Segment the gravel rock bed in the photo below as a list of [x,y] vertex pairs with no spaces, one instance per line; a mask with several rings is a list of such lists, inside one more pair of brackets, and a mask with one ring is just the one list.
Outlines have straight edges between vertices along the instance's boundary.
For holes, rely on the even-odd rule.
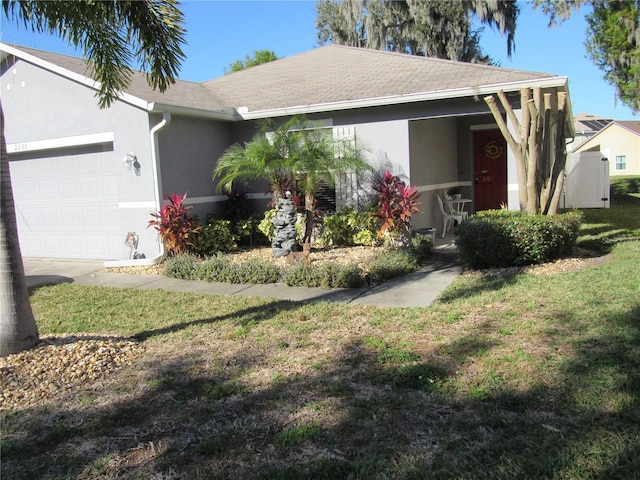
[[68,391],[77,386],[106,377],[110,373],[130,364],[144,352],[144,346],[134,340],[117,337],[82,335],[69,336],[43,336],[40,342],[35,348],[5,357],[0,359],[0,409],[18,410],[42,404],[64,391]]

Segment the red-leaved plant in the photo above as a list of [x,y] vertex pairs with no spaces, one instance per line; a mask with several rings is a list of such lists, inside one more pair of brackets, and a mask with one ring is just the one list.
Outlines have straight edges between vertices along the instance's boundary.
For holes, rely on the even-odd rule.
[[378,193],[377,210],[374,215],[383,222],[378,232],[378,238],[389,236],[392,242],[399,242],[403,236],[409,234],[411,226],[411,218],[414,213],[420,212],[418,199],[420,196],[415,186],[408,186],[397,176],[388,171],[385,171],[382,179],[377,179],[372,187]]
[[159,213],[150,213],[154,219],[149,221],[148,227],[152,226],[158,231],[167,251],[171,254],[178,254],[186,251],[188,247],[193,246],[192,238],[201,228],[191,216],[188,212],[193,206],[183,206],[184,201],[187,196],[187,192],[183,195],[173,194],[167,196],[168,203],[164,203]]

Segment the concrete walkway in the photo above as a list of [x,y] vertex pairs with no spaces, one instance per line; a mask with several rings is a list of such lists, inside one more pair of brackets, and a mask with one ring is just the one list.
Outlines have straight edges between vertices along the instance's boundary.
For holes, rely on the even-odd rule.
[[160,289],[168,291],[181,291],[193,293],[250,296],[255,296],[304,302],[319,301],[331,301],[344,303],[396,307],[429,307],[439,294],[456,279],[463,268],[456,262],[456,253],[452,235],[449,234],[443,239],[438,236],[431,260],[419,270],[396,280],[388,281],[375,286],[355,289],[341,289],[327,290],[319,288],[291,287],[284,284],[250,285],[173,279],[168,277],[155,275],[136,275],[103,271],[103,261],[31,258],[23,259],[28,287],[33,287],[70,282],[80,285],[146,289]]

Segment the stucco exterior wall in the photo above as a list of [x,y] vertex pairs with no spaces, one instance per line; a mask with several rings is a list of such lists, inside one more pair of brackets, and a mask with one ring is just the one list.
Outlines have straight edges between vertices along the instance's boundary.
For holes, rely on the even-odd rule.
[[171,121],[158,135],[160,158],[160,170],[162,198],[171,193],[181,194],[188,193],[187,203],[193,206],[192,212],[197,215],[204,221],[209,213],[214,213],[219,211],[226,196],[217,194],[212,179],[212,173],[215,167],[217,159],[222,155],[230,143],[230,128],[228,123],[182,116],[172,115]]
[[[10,159],[49,158],[53,161],[59,157],[69,158],[69,153],[62,147],[54,147],[30,153],[29,146],[38,141],[47,141],[52,145],[58,144],[63,145],[68,137],[106,133],[113,134],[113,142],[108,152],[101,152],[99,161],[106,177],[113,177],[117,185],[117,202],[120,227],[118,237],[111,240],[118,243],[109,259],[127,259],[131,251],[124,243],[128,231],[135,231],[139,236],[139,250],[144,252],[148,257],[158,251],[155,231],[146,228],[154,202],[154,185],[150,162],[151,156],[148,113],[142,109],[119,101],[107,109],[100,109],[93,89],[24,61],[20,60],[13,64],[4,63],[2,67],[1,91],[5,122],[5,130]],[[134,153],[140,164],[139,176],[134,169],[127,170],[122,160],[129,152]],[[91,162],[93,157],[89,156],[82,161]],[[20,149],[19,156],[11,151]]]
[[417,186],[421,194],[421,212],[412,219],[414,228],[434,227],[441,229],[441,215],[434,195],[438,194],[442,196],[443,190],[458,183],[458,170],[457,166],[458,152],[457,123],[454,117],[411,121],[409,126],[410,136],[411,162],[411,184]]

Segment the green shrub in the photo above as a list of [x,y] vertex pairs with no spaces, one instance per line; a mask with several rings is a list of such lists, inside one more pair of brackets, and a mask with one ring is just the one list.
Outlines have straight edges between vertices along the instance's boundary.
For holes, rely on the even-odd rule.
[[254,259],[243,263],[229,266],[228,271],[228,283],[255,284],[263,284],[276,283],[280,281],[282,274],[279,268],[274,263],[267,261]]
[[432,239],[430,235],[417,234],[411,240],[408,246],[409,251],[411,255],[415,258],[416,262],[421,265],[427,262],[431,255],[433,246]]
[[239,284],[262,284],[282,282],[290,286],[316,287],[328,289],[337,288],[358,288],[364,286],[369,279],[379,282],[399,277],[415,270],[430,257],[432,246],[431,237],[427,235],[416,235],[407,247],[386,250],[364,269],[355,264],[329,263],[318,264],[303,262],[296,263],[288,268],[280,268],[274,261],[253,259],[242,263],[234,262],[220,251],[203,259],[193,254],[177,256],[168,260],[165,269],[165,275],[176,278]]
[[370,246],[376,243],[377,232],[379,228],[379,221],[369,211],[357,212],[351,207],[345,207],[340,212],[325,216],[323,220],[323,226],[321,239],[321,243],[325,245],[343,246],[360,245]]
[[198,233],[194,236],[191,251],[197,255],[205,257],[221,252],[228,252],[238,249],[237,243],[238,239],[232,227],[231,221],[227,220],[219,220],[215,219],[210,216],[206,225],[203,225]]
[[211,282],[225,282],[226,274],[226,270],[231,261],[222,254],[216,254],[202,261],[198,264],[194,275],[195,279]]
[[253,214],[249,218],[232,221],[232,226],[235,236],[239,245],[251,246],[264,245],[270,245],[270,239],[259,229],[263,216],[257,214]]
[[456,230],[456,240],[460,261],[473,268],[505,267],[527,265],[546,262],[569,254],[575,245],[582,217],[579,212],[570,212],[552,216],[523,214],[517,211],[497,210],[481,211],[458,226]]
[[214,282],[220,282],[236,284],[259,284],[276,283],[280,281],[281,273],[279,268],[271,262],[260,260],[252,260],[242,263],[234,263],[224,256],[219,254],[199,263],[195,269],[194,278],[205,281]]
[[277,212],[276,208],[264,211],[264,217],[260,222],[258,228],[261,233],[271,242],[274,236],[275,229],[275,225],[273,224],[273,220]]
[[181,279],[195,279],[198,268],[199,261],[198,257],[192,254],[181,254],[169,258],[165,261],[164,274],[169,277]]
[[368,265],[370,274],[376,282],[380,282],[405,275],[416,270],[419,266],[415,256],[409,248],[398,248],[396,249],[389,249],[377,257],[373,262]]
[[365,285],[365,280],[358,265],[350,264],[328,263],[320,265],[314,265],[303,262],[295,264],[285,271],[283,276],[283,280],[287,285],[292,286],[316,287],[328,289],[333,288],[357,288]]

